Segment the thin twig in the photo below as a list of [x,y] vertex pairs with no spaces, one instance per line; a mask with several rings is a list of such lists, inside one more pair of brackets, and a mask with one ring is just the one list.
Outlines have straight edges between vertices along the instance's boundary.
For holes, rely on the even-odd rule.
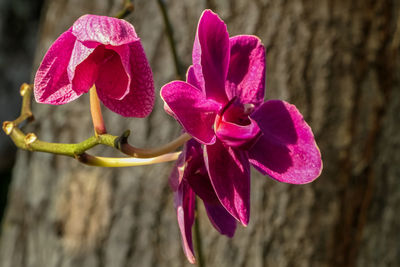
[[171,24],[167,10],[166,4],[165,0],[157,0],[158,3],[161,11],[164,22],[167,35],[173,57],[176,75],[178,80],[182,80],[185,76],[184,72],[182,70],[181,64],[177,53],[176,44],[174,37],[172,24]]
[[131,13],[133,12],[134,8],[133,1],[128,0],[124,0],[123,9],[117,13],[114,17],[121,19],[125,18],[127,16]]
[[33,87],[32,85],[25,83],[23,83],[20,88],[20,94],[23,98],[23,101],[21,109],[20,115],[17,119],[12,122],[17,126],[26,120],[31,121],[34,119],[33,115],[31,111],[31,98]]

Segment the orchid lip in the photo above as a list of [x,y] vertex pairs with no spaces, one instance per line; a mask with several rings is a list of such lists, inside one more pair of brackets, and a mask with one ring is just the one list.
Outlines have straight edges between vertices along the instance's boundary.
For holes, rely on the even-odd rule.
[[[247,149],[251,147],[262,134],[262,133],[256,122],[248,116],[254,108],[254,104],[242,104],[242,109],[240,113],[233,113],[233,121],[227,118],[223,115],[226,115],[229,108],[234,104],[237,97],[234,97],[226,104],[216,116],[214,126],[214,130],[219,139],[229,146],[243,149]],[[245,123],[237,123],[241,120],[245,115]]]

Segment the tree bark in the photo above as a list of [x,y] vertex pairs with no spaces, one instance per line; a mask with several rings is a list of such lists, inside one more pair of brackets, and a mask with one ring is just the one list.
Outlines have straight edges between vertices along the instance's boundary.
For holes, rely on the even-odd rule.
[[[239,227],[233,240],[220,236],[207,220],[204,209],[200,209],[202,238],[207,266],[400,266],[400,245],[398,235],[400,231],[400,116],[400,56],[400,2],[393,0],[362,1],[329,0],[311,1],[256,0],[216,1],[188,1],[168,0],[168,5],[181,61],[187,66],[191,63],[191,51],[198,18],[204,8],[212,8],[226,21],[230,35],[254,34],[260,37],[267,49],[267,99],[284,99],[296,105],[312,128],[323,157],[324,169],[320,178],[311,184],[300,186],[278,183],[254,171],[252,175],[251,218],[248,228]],[[183,254],[168,181],[171,164],[118,169],[105,169],[84,166],[69,158],[47,154],[19,151],[0,243],[0,267],[73,266],[97,267],[106,266],[190,266]],[[92,134],[87,95],[70,104],[62,106],[34,105],[36,122],[27,127],[45,141],[78,142]],[[127,18],[135,27],[142,41],[153,70],[157,89],[175,77],[172,58],[157,2],[137,0],[133,14]],[[107,1],[49,0],[43,17],[37,63],[51,43],[83,13],[114,14],[121,4]],[[165,143],[180,133],[179,125],[163,111],[161,98],[157,98],[154,112],[147,119],[122,119],[105,110],[107,129],[116,136],[128,128],[133,131],[129,142],[142,146],[154,146]],[[113,154],[109,149],[96,149],[96,153]]]

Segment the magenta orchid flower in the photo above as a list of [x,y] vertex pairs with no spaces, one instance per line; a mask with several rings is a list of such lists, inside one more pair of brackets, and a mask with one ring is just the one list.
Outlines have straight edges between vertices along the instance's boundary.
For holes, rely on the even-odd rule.
[[[229,37],[226,26],[222,20],[210,10],[205,10],[199,21],[192,54],[193,65],[189,67],[187,74],[187,82],[175,81],[166,84],[161,90],[161,96],[165,103],[165,110],[177,119],[186,131],[197,141],[202,144],[203,150],[204,165],[215,193],[221,204],[232,216],[246,226],[249,222],[250,204],[250,164],[260,172],[282,182],[296,184],[310,183],[320,175],[322,167],[321,155],[311,130],[295,106],[279,100],[264,101],[265,77],[265,48],[257,37],[245,35]],[[181,198],[188,203],[182,205],[192,205],[189,199]],[[183,186],[183,190],[191,191]]]
[[237,223],[235,218],[230,215],[222,205],[217,197],[213,188],[204,164],[203,153],[200,143],[192,139],[185,144],[183,151],[178,160],[174,168],[170,177],[170,184],[175,194],[175,206],[177,214],[178,223],[182,239],[182,244],[186,256],[191,263],[195,263],[192,238],[192,227],[194,223],[195,209],[195,198],[196,194],[202,199],[208,216],[213,226],[222,234],[232,237],[235,232]]
[[91,87],[95,85],[100,99],[107,108],[123,116],[130,117],[145,117],[151,112],[154,102],[154,87],[152,73],[139,38],[133,26],[124,20],[104,16],[84,15],[78,19],[75,23],[54,42],[46,54],[36,74],[34,84],[34,94],[37,102],[58,105],[67,103],[88,92]]

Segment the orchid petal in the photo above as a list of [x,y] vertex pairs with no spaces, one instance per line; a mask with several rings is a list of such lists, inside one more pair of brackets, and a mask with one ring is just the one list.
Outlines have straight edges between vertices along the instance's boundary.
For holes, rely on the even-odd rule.
[[[127,73],[126,70],[127,65],[126,61],[126,57],[129,57],[129,61],[130,71],[128,72],[131,81],[129,91],[121,100],[115,99],[122,95],[124,83],[116,83],[120,88],[118,90],[119,94],[115,97],[110,97],[111,91],[112,89],[109,83],[107,87],[101,87],[108,83],[101,83],[101,79],[96,81],[96,85],[100,86],[98,91],[98,95],[103,104],[111,110],[125,117],[146,117],[151,111],[154,104],[154,85],[152,72],[142,46],[140,42],[136,42],[129,44],[129,54],[122,56],[119,54],[121,58],[121,63],[111,63],[117,65],[110,65],[112,66],[118,66],[118,67],[121,74],[117,77],[123,77],[122,73]],[[104,72],[108,71],[110,66],[104,68]],[[121,53],[121,50],[116,50],[117,53]],[[113,69],[109,71],[113,74]],[[129,80],[127,82],[129,85]]]
[[49,49],[43,59],[35,76],[34,83],[34,95],[37,102],[58,105],[67,103],[75,99],[80,96],[82,92],[77,93],[73,90],[69,80],[67,70],[76,38],[72,34],[70,29],[58,37]]
[[201,90],[201,84],[196,76],[193,65],[190,65],[187,71],[186,78],[187,83],[188,83]]
[[246,151],[236,150],[231,147],[225,147],[218,138],[215,143],[216,144],[205,146],[205,163],[214,189],[221,203],[230,214],[238,220],[245,226],[249,223],[250,204],[250,167],[248,157]]
[[161,96],[164,101],[166,106],[165,110],[174,113],[174,117],[178,120],[186,131],[200,142],[204,144],[211,144],[215,142],[215,134],[212,128],[216,114],[219,108],[219,104],[211,100],[207,100],[204,95],[200,90],[185,82],[179,81],[174,81],[164,85],[161,89]]
[[[77,92],[87,93],[94,83],[98,90],[102,90],[107,97],[119,100],[126,96],[129,92],[129,88],[130,80],[122,64],[120,56],[112,49],[107,49],[102,45],[92,48],[86,46],[78,41],[75,44],[68,70],[69,77],[72,81],[73,89]],[[128,48],[127,46],[123,46],[118,49]],[[129,56],[129,51],[128,53],[125,57]]]
[[204,162],[203,151],[201,144],[192,139],[185,144],[183,152],[186,158],[186,162],[184,174],[184,179],[188,182],[190,186],[193,190],[202,200],[211,204],[221,204],[215,193],[212,185]]
[[225,86],[228,97],[230,99],[237,97],[240,102],[244,104],[254,104],[256,107],[262,104],[264,100],[265,82],[265,49],[259,38],[255,36],[243,35],[230,38],[230,55],[229,70]]
[[[73,48],[67,71],[69,79],[72,83],[72,88],[77,92],[84,93],[88,92],[93,85],[97,77],[98,70],[99,66],[102,62],[102,57],[104,53],[104,47],[100,47],[96,49],[99,45],[100,44],[92,44],[89,46],[87,46],[78,41],[76,41]],[[95,51],[96,50],[96,53],[92,53]]]
[[322,169],[322,164],[320,152],[315,142],[311,129],[295,106],[283,101],[277,100],[271,100],[266,102],[250,116],[258,123],[263,135],[253,147],[249,151],[250,162],[263,174],[267,174],[272,178],[282,182],[294,184],[303,184],[311,182],[317,178],[320,174]]
[[79,41],[84,42],[96,42],[105,45],[119,46],[140,40],[137,35],[134,28],[131,24],[124,20],[105,16],[89,15],[84,15],[75,22],[72,27],[72,33],[76,36]]
[[195,195],[187,183],[181,183],[178,190],[175,194],[175,206],[177,214],[177,218],[179,227],[181,233],[182,245],[186,256],[190,263],[195,263],[195,259],[194,254],[192,238],[192,227],[194,223],[195,213]]
[[214,13],[210,10],[205,10],[202,14],[199,22],[195,39],[192,56],[194,72],[200,83],[201,87],[207,98],[210,98],[223,104],[228,100],[225,93],[225,80],[227,76],[229,64],[229,37],[225,23]]
[[178,190],[179,186],[180,185],[183,178],[185,162],[185,153],[181,153],[178,158],[173,168],[169,177],[169,184],[172,190],[175,192]]
[[235,218],[229,213],[227,211],[220,203],[216,204],[211,204],[207,202],[204,202],[204,203],[208,217],[209,217],[210,221],[216,230],[222,234],[227,236],[229,237],[233,237],[236,229],[237,223]]
[[205,166],[201,144],[191,138],[186,144],[183,153],[187,159],[184,174],[184,180],[186,180],[192,189],[203,201],[208,215],[213,226],[222,234],[232,237],[234,234],[236,227],[236,219],[229,214],[221,204],[216,194],[212,185]]
[[106,49],[103,58],[106,59],[104,63],[100,65],[98,72],[98,76],[95,83],[97,90],[102,92],[106,97],[110,99],[121,100],[129,93],[129,79],[122,64],[120,56],[116,52],[112,50]]

